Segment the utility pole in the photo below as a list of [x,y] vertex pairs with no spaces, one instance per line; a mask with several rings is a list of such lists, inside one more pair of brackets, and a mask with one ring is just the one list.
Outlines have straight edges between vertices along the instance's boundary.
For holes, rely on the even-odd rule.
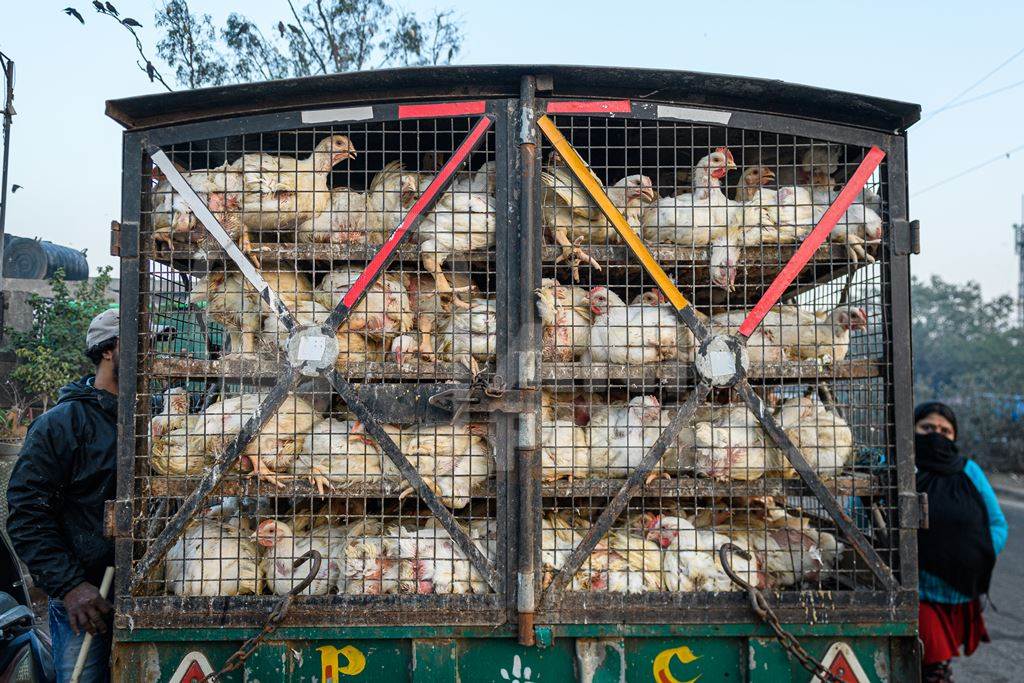
[[1024,195],[1022,195],[1021,222],[1014,225],[1015,250],[1018,257],[1018,280],[1017,303],[1017,320],[1018,326],[1024,328]]
[[4,107],[2,111],[3,120],[2,133],[3,154],[2,159],[2,170],[0,170],[0,223],[0,336],[3,332],[6,303],[4,299],[3,278],[4,238],[6,226],[7,196],[9,181],[10,131],[13,117],[16,113],[13,105],[15,72],[14,61],[0,51],[0,71],[3,75],[4,87]]

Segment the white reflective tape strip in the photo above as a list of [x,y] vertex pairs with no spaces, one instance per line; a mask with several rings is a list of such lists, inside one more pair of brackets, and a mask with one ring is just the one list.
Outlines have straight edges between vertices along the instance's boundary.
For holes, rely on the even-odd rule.
[[733,352],[729,351],[710,351],[708,355],[710,363],[712,375],[715,377],[727,377],[735,374],[736,370],[735,356]]
[[689,121],[695,121],[713,123],[723,125],[728,125],[731,119],[732,113],[725,111],[707,109],[662,105],[658,105],[657,110],[657,118],[675,119]]
[[326,348],[326,338],[318,336],[305,336],[300,338],[297,353],[298,359],[302,361],[318,361],[325,356]]
[[360,121],[372,119],[374,115],[373,106],[365,106],[361,107],[353,107],[329,109],[302,111],[301,116],[302,123],[312,123],[310,124],[343,121]]

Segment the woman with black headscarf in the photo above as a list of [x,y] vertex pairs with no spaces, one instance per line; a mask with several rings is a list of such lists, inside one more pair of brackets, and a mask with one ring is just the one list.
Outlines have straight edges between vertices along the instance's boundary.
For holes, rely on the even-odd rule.
[[959,453],[957,445],[957,422],[954,412],[943,403],[929,402],[915,408],[915,453],[917,490],[928,495],[929,526],[918,533],[919,555],[920,636],[924,646],[922,678],[926,683],[952,682],[951,660],[962,652],[971,655],[980,643],[989,641],[981,611],[980,596],[987,594],[996,556],[1007,542],[1007,524],[990,484],[979,466]]

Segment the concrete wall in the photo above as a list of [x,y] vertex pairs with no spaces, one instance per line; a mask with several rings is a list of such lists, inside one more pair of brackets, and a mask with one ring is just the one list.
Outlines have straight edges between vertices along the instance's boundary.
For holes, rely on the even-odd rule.
[[[47,280],[3,278],[3,288],[6,307],[4,314],[5,325],[19,331],[25,331],[31,328],[32,320],[32,311],[28,305],[29,295],[34,294],[49,296],[53,293]],[[116,303],[119,299],[119,280],[113,279],[107,289],[107,296]],[[80,283],[68,283],[73,292]]]

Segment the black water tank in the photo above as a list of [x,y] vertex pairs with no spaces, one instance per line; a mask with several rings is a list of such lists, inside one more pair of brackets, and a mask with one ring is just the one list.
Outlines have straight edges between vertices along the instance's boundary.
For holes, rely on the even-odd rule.
[[11,278],[34,279],[47,279],[53,276],[58,269],[64,269],[65,280],[74,281],[89,279],[89,268],[86,256],[83,252],[47,241],[26,238],[9,235],[4,235],[3,277]]

